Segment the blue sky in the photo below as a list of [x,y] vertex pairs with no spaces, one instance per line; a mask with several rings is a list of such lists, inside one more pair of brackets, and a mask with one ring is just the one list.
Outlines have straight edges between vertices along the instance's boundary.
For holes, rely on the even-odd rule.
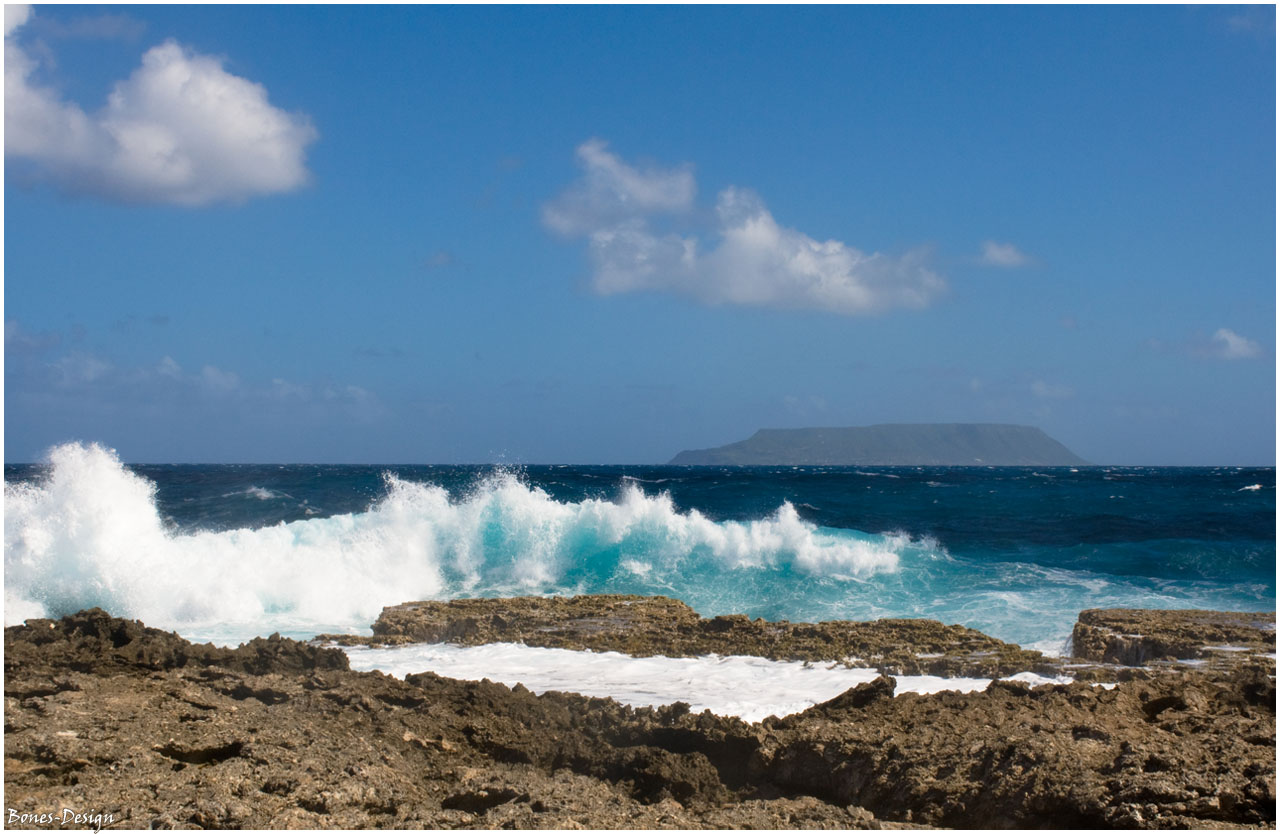
[[71,439],[104,442],[130,461],[658,463],[682,450],[731,443],[762,427],[970,421],[1036,424],[1091,462],[1125,464],[1275,464],[1275,20],[1273,7],[555,7],[55,6],[5,10],[5,461],[39,460],[50,445]]

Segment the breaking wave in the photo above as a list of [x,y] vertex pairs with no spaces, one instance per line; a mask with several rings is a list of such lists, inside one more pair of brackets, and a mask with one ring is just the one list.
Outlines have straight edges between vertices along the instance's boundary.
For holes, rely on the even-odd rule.
[[50,450],[50,468],[38,482],[5,483],[5,624],[36,616],[58,616],[94,605],[154,626],[201,634],[365,630],[384,606],[414,599],[592,592],[672,593],[694,604],[755,593],[790,583],[856,584],[898,571],[900,553],[937,547],[897,535],[874,535],[819,527],[800,518],[786,501],[767,517],[748,521],[712,521],[695,510],[678,511],[668,494],[646,495],[634,482],[623,483],[615,500],[563,502],[503,471],[478,480],[467,494],[453,498],[443,487],[385,475],[386,493],[362,512],[296,521],[258,529],[182,532],[167,525],[157,507],[155,484],[125,468],[113,451],[95,444],[64,444]]

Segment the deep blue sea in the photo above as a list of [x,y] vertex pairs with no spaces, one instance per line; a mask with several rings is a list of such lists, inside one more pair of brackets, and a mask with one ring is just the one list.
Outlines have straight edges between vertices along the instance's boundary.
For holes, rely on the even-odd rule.
[[1275,611],[1276,535],[1275,468],[1137,468],[524,466],[122,465],[110,449],[70,443],[51,450],[49,465],[5,467],[5,620],[60,615],[92,605],[197,639],[227,643],[276,632],[303,638],[325,630],[365,633],[383,606],[416,599],[533,594],[618,593],[663,594],[684,600],[705,616],[727,613],[800,621],[924,616],[973,627],[1008,641],[1053,652],[1062,649],[1079,610],[1094,607],[1202,608]]

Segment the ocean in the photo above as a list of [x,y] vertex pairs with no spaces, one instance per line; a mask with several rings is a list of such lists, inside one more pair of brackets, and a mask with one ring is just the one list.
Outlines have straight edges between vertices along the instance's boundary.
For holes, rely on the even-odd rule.
[[5,466],[5,625],[93,606],[198,640],[229,644],[276,632],[305,639],[321,632],[366,633],[383,606],[412,600],[460,597],[600,593],[659,594],[679,598],[705,616],[732,613],[795,621],[920,616],[970,626],[1001,639],[1055,654],[1063,651],[1079,610],[1098,607],[1185,608],[1274,611],[1276,582],[1275,469],[1271,468],[1035,467],[808,467],[265,465],[124,465],[110,449],[76,442],[51,449],[48,464]]

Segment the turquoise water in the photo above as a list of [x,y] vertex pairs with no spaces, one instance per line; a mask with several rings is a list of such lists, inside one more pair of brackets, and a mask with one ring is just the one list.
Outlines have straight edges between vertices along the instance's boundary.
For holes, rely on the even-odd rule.
[[366,631],[383,606],[413,599],[527,594],[636,593],[677,596],[705,615],[736,613],[797,621],[924,616],[975,627],[1006,640],[1052,651],[1062,646],[1080,609],[1095,607],[1193,607],[1244,610],[1275,610],[1275,472],[1273,468],[893,468],[530,467],[382,466],[124,466],[105,448],[73,444],[54,449],[47,467],[5,467],[5,582],[7,623],[94,605],[193,637],[229,642],[275,631],[302,637],[321,631]]

